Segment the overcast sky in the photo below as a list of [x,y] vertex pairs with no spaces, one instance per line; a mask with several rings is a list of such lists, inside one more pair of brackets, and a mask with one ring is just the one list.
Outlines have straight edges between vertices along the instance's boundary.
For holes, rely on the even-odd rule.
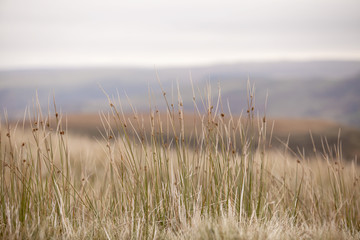
[[179,1],[97,0],[0,0],[0,69],[38,67],[119,66],[141,66],[150,67],[154,66],[187,65],[256,60],[297,60],[320,59],[360,59],[360,0],[354,0],[260,0],[238,1],[185,0]]

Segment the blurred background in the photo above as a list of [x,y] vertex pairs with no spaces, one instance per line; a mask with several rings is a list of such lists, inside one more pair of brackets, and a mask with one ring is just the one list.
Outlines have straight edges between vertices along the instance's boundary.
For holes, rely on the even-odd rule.
[[5,108],[9,119],[16,119],[23,116],[25,108],[32,106],[37,92],[41,105],[46,108],[54,94],[60,110],[81,123],[90,116],[97,119],[98,111],[107,110],[107,100],[99,85],[110,95],[119,95],[123,99],[129,98],[137,110],[146,111],[149,107],[149,95],[161,109],[162,97],[156,75],[156,71],[165,89],[176,96],[176,85],[178,81],[184,100],[186,110],[192,112],[192,92],[190,84],[190,74],[199,94],[204,94],[204,86],[210,82],[214,94],[220,85],[226,112],[228,103],[233,114],[241,114],[246,107],[246,84],[249,79],[256,86],[256,107],[261,115],[264,111],[265,100],[268,93],[266,115],[275,120],[275,128],[278,139],[286,139],[291,134],[290,145],[295,148],[309,146],[309,130],[315,133],[317,140],[326,135],[330,142],[336,142],[339,128],[341,127],[345,150],[351,158],[360,151],[360,24],[360,0],[307,0],[291,1],[281,0],[269,1],[263,0],[241,1],[164,1],[66,0],[0,0],[0,116],[4,117]]

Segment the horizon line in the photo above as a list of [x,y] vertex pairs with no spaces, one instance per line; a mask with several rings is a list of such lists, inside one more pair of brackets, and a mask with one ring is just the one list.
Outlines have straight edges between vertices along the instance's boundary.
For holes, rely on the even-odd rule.
[[217,61],[205,63],[175,64],[152,64],[152,66],[149,64],[113,64],[109,63],[103,64],[99,63],[75,64],[68,64],[34,65],[5,66],[0,66],[0,72],[15,71],[25,71],[48,70],[63,70],[92,69],[157,69],[164,69],[199,68],[217,66],[226,65],[247,64],[251,63],[255,64],[270,63],[290,63],[331,62],[360,62],[360,57],[358,58],[320,58],[298,59],[290,59],[286,58],[282,59],[254,59],[231,61]]

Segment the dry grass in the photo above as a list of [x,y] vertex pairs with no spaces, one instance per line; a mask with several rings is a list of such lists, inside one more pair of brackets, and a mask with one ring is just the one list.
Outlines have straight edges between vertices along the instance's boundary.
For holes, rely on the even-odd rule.
[[[314,147],[310,137],[310,132],[313,137],[315,146],[318,150],[323,151],[322,141],[326,138],[329,145],[333,146],[338,144],[338,139],[339,129],[341,129],[341,136],[342,154],[344,158],[352,160],[355,155],[360,155],[360,130],[324,120],[314,119],[302,119],[280,118],[267,118],[267,135],[272,134],[272,140],[271,144],[273,148],[284,148],[283,143],[289,139],[288,148],[298,153],[298,148],[305,151],[308,156],[313,155],[313,151]],[[84,135],[92,137],[100,137],[100,133],[98,129],[102,128],[101,120],[98,114],[71,114],[66,116],[67,120],[69,131],[80,135]],[[198,129],[200,129],[202,124],[200,117],[195,115],[189,110],[183,113],[185,128],[185,137],[189,137],[196,123]],[[150,114],[144,111],[137,114],[140,118],[146,119],[150,119]],[[167,116],[166,111],[161,111],[160,118],[162,119],[161,122],[166,123]],[[150,135],[151,127],[149,121],[145,121],[143,126]],[[134,119],[134,113],[125,113],[125,119]],[[228,122],[230,115],[226,113],[223,119]],[[175,127],[178,132],[179,129],[179,123],[175,121]],[[246,121],[246,116],[243,116],[243,125]],[[238,119],[239,115],[232,117]],[[114,121],[111,127],[115,127]]]
[[[324,146],[325,152],[319,153],[310,160],[301,155],[268,151],[269,141],[266,117],[255,118],[253,90],[249,87],[249,100],[245,121],[231,116],[223,116],[221,97],[212,105],[210,93],[204,96],[202,107],[195,105],[196,119],[200,124],[189,125],[184,122],[195,120],[185,119],[180,93],[176,102],[169,102],[163,90],[164,100],[168,107],[165,119],[152,105],[147,119],[134,112],[134,117],[130,118],[122,112],[120,101],[109,98],[110,111],[101,114],[102,139],[91,139],[73,136],[66,130],[66,121],[55,109],[44,116],[37,107],[29,118],[31,130],[6,123],[6,115],[1,124],[0,147],[1,170],[0,237],[4,239],[46,239],[50,238],[77,239],[255,239],[332,239],[358,239],[360,235],[360,194],[359,181],[360,169],[356,162],[343,162],[340,147]],[[194,104],[196,99],[201,94],[194,94]]]

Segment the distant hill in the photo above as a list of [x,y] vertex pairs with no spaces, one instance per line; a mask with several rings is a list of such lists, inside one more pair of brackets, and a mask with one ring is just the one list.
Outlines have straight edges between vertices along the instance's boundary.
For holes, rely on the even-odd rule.
[[[266,100],[266,96],[268,92],[268,102],[266,112],[271,116],[279,117],[314,118],[326,119],[337,122],[359,127],[360,123],[360,74],[347,79],[338,81],[334,80],[318,79],[306,79],[299,81],[289,81],[283,80],[279,81],[266,79],[254,80],[256,91],[256,101],[258,108],[262,113]],[[232,110],[238,112],[246,107],[245,96],[246,96],[245,81],[242,81],[240,85],[237,79],[225,79],[220,82],[224,85],[222,93],[223,99],[228,99],[231,106],[238,106]]]
[[[261,114],[264,109],[265,98],[267,91],[269,96],[266,112],[270,117],[319,118],[360,127],[360,72],[360,61],[314,61],[312,62],[274,62],[225,64],[221,65],[176,68],[158,69],[159,76],[167,95],[171,99],[177,100],[176,82],[178,81],[186,109],[192,110],[192,89],[190,85],[190,71],[195,86],[203,95],[205,85],[210,82],[212,87],[213,98],[216,94],[218,83],[221,85],[223,105],[226,110],[228,101],[232,112],[238,114],[246,108],[246,85],[248,78],[255,84],[256,92],[256,107]],[[149,92],[151,97],[151,103],[163,107],[162,95],[156,77],[156,71],[152,69],[127,68],[111,69],[49,69],[6,71],[0,71],[0,105],[2,109],[6,108],[10,117],[14,118],[22,115],[26,106],[32,106],[36,90],[41,104],[45,109],[48,103],[52,101],[52,94],[55,93],[57,105],[65,112],[72,113],[87,113],[96,112],[107,107],[107,100],[99,85],[108,93],[115,96],[119,93],[125,109],[129,106],[126,102],[128,96],[135,108],[145,110],[149,104]]]

